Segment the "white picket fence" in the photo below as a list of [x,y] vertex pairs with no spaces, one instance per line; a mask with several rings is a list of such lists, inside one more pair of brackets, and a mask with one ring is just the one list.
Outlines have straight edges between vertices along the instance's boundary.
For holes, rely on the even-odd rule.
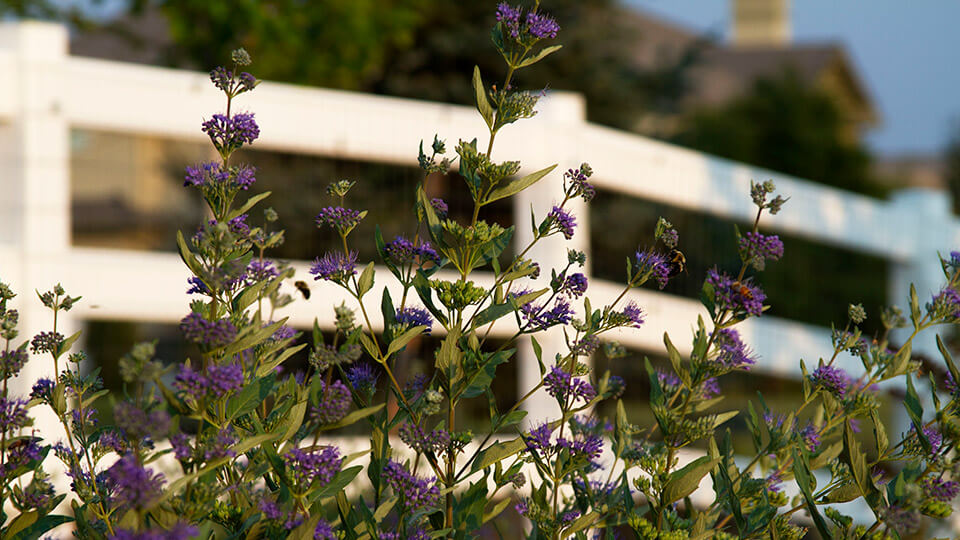
[[[76,57],[67,54],[67,30],[61,26],[34,22],[0,23],[0,278],[21,294],[13,304],[20,310],[23,337],[49,328],[49,313],[39,305],[34,294],[60,282],[83,302],[58,322],[66,335],[89,319],[177,322],[189,308],[184,291],[187,272],[175,254],[74,247],[70,238],[70,129],[74,127],[201,142],[199,121],[222,108],[222,97],[209,83],[207,74]],[[960,223],[951,215],[946,195],[934,191],[904,190],[888,201],[876,200],[587,123],[582,97],[555,91],[541,102],[537,117],[506,128],[498,138],[495,159],[521,160],[527,171],[558,163],[554,173],[515,199],[515,223],[527,224],[531,204],[541,217],[560,196],[560,173],[587,160],[595,171],[594,182],[602,190],[745,221],[753,218],[749,181],[773,179],[790,201],[778,216],[764,216],[764,227],[880,256],[892,263],[891,298],[905,300],[907,283],[914,282],[922,298],[938,291],[942,280],[936,255],[960,247]],[[436,135],[449,141],[483,136],[486,128],[473,108],[266,82],[243,98],[245,108],[256,112],[262,134],[255,148],[403,165],[415,165],[417,144]],[[813,362],[830,351],[829,329],[766,316],[744,323],[743,335],[762,359],[755,369],[785,377],[797,377],[799,357]],[[629,347],[659,351],[665,330],[682,349],[688,348],[692,325],[704,310],[697,302],[645,289],[628,294],[649,314],[644,329],[620,333],[616,338]],[[307,328],[317,316],[324,325],[332,323],[330,304],[344,297],[337,288],[319,285],[310,301],[300,301],[283,311],[295,327]],[[533,254],[545,269],[563,265],[567,246],[589,252],[588,207],[581,204],[574,208],[580,227],[572,242],[544,241]],[[612,301],[622,286],[592,279],[590,296],[596,306]],[[521,350],[519,388],[529,388],[540,376],[527,348]],[[21,377],[21,391],[50,368],[31,362]],[[553,331],[544,348],[546,359],[561,349],[562,336]],[[548,400],[533,401],[530,418],[541,418],[551,410]],[[517,235],[522,246],[529,238],[528,227],[520,226]],[[919,340],[914,349],[932,352],[931,340]],[[307,261],[294,263],[299,275],[306,275]]]

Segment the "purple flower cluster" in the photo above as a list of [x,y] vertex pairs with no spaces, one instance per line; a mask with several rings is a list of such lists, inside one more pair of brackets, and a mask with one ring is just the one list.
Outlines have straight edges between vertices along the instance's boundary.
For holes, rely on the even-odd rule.
[[588,178],[592,175],[592,171],[587,164],[583,164],[580,168],[568,170],[563,176],[565,183],[569,180],[569,186],[564,190],[573,196],[579,196],[586,202],[591,201],[595,196],[595,189],[592,185],[588,183]]
[[955,289],[950,287],[946,287],[933,297],[929,309],[932,315],[937,318],[946,319],[960,319],[960,293]]
[[320,487],[329,483],[340,470],[342,460],[338,448],[328,446],[320,449],[305,451],[299,448],[293,448],[284,455],[283,460],[292,479],[299,486],[304,489],[310,486]]
[[943,436],[937,429],[931,426],[929,426],[922,429],[924,435],[931,447],[930,452],[933,455],[937,455],[943,447]]
[[206,398],[218,399],[239,389],[243,383],[243,371],[239,362],[230,364],[216,365],[209,366],[205,372],[197,371],[186,365],[182,365],[175,379],[174,385],[192,399],[200,401]]
[[703,381],[700,386],[700,393],[704,399],[710,399],[721,394],[718,378],[714,377]]
[[724,369],[740,369],[749,370],[751,366],[756,363],[756,359],[752,358],[752,352],[742,340],[737,330],[730,328],[718,330],[715,339],[715,343],[718,354],[715,361]]
[[392,241],[384,245],[384,253],[387,259],[395,265],[401,266],[418,261],[421,266],[428,260],[438,264],[440,259],[438,254],[430,244],[426,242],[421,242],[415,244],[402,236],[398,236]]
[[568,241],[573,237],[576,224],[576,220],[574,216],[559,206],[554,206],[547,216],[547,219],[550,224],[550,231],[561,232]]
[[249,215],[243,214],[227,221],[228,230],[233,234],[240,237],[247,237],[250,233],[250,226],[245,222]]
[[[525,326],[533,330],[542,330],[560,324],[567,324],[572,320],[573,311],[568,300],[562,297],[557,297],[552,308],[547,310],[543,307],[530,303],[524,304],[521,308],[521,313],[526,323]],[[517,296],[521,296],[526,293],[518,293]]]
[[644,314],[642,310],[635,302],[631,301],[624,308],[621,313],[630,323],[635,328],[640,328],[644,321]]
[[573,376],[562,369],[558,366],[553,366],[544,379],[544,384],[547,390],[547,393],[555,398],[561,403],[566,403],[571,397],[573,401],[581,400],[585,402],[589,402],[596,397],[596,391],[589,382]]
[[224,184],[228,181],[230,176],[229,172],[223,169],[220,162],[203,162],[193,166],[187,166],[184,181],[184,186],[202,187],[210,185],[219,185]]
[[433,319],[428,310],[416,307],[408,307],[397,311],[395,316],[397,324],[409,328],[417,326],[425,326],[424,334],[430,335],[433,323]]
[[155,441],[164,438],[169,430],[170,424],[170,417],[165,411],[157,409],[148,413],[128,401],[122,401],[115,406],[113,410],[115,425],[121,429],[128,440],[141,441]]
[[929,477],[923,481],[924,494],[928,497],[943,502],[951,502],[960,492],[960,483],[950,480],[945,480],[941,478]]
[[440,505],[440,491],[436,484],[436,480],[431,478],[421,478],[410,473],[405,466],[393,460],[389,460],[383,471],[383,478],[401,500],[404,511],[414,513]]
[[188,294],[200,294],[209,295],[211,292],[201,278],[195,276],[191,276],[188,280],[188,283],[190,286],[186,292]]
[[323,207],[314,219],[318,227],[328,226],[337,230],[342,234],[346,233],[355,227],[363,218],[362,213],[354,209],[341,207]]
[[767,298],[763,291],[748,280],[740,281],[735,280],[726,274],[718,272],[715,268],[708,271],[707,282],[714,287],[714,301],[721,310],[728,310],[734,313],[743,313],[756,316],[762,315],[763,301]]
[[443,199],[439,198],[432,198],[430,204],[439,219],[446,219],[449,212],[449,208],[447,204]]
[[259,128],[252,113],[238,113],[229,117],[222,114],[214,114],[212,118],[202,123],[202,131],[208,135],[211,141],[221,154],[228,153],[240,148],[243,144],[250,144],[259,137]]
[[555,442],[551,442],[554,429],[549,423],[543,423],[530,431],[525,437],[527,450],[538,455],[544,459],[561,451],[568,451],[573,457],[586,459],[596,467],[595,461],[599,458],[602,452],[603,444],[602,438],[599,434],[580,429],[574,430],[574,437],[569,439],[565,437],[558,437]]
[[188,340],[212,349],[224,346],[233,341],[237,334],[237,327],[227,319],[220,319],[216,321],[207,321],[200,313],[192,312],[180,322],[180,329]]
[[329,252],[322,257],[315,260],[309,271],[310,274],[315,276],[315,280],[324,280],[342,283],[348,278],[356,274],[355,267],[357,258],[357,254],[354,250],[347,254],[337,251],[333,252]]
[[531,36],[537,39],[555,38],[560,29],[556,21],[549,16],[532,11],[527,14],[525,24],[521,25],[521,9],[503,2],[498,5],[496,12],[496,19],[511,37],[519,39]]
[[7,477],[19,468],[28,466],[32,461],[40,460],[43,456],[43,452],[38,442],[40,440],[36,438],[25,439],[23,444],[11,445],[6,449],[6,460],[4,468],[0,469],[0,477]]
[[599,339],[594,335],[586,335],[571,346],[571,352],[581,356],[587,356],[593,353],[599,347],[600,343]]
[[739,238],[739,250],[744,261],[759,270],[764,270],[766,260],[778,260],[783,256],[784,250],[783,242],[775,235],[766,236],[756,232],[749,232]]
[[55,383],[52,379],[44,377],[38,380],[33,386],[31,390],[30,397],[32,399],[39,399],[49,403],[52,397],[52,393],[55,387]]
[[809,423],[800,433],[806,448],[811,452],[815,452],[819,447],[821,443],[819,436],[819,432],[815,424]]
[[330,524],[321,518],[315,527],[313,537],[314,540],[337,540],[338,538]]
[[667,284],[669,277],[670,266],[666,256],[651,249],[642,252],[638,251],[635,255],[635,260],[637,268],[636,279],[643,279],[646,275],[646,279],[656,279],[659,289],[663,289]]
[[276,278],[279,274],[278,269],[272,261],[264,259],[254,259],[249,264],[245,273],[248,285],[261,281],[264,281]]
[[810,375],[810,379],[813,384],[821,387],[835,396],[839,398],[843,398],[850,384],[850,379],[846,372],[840,368],[832,365],[821,365]]
[[582,296],[586,291],[588,287],[588,279],[583,273],[573,273],[565,279],[558,292],[569,296],[575,298]]
[[323,381],[320,381],[320,391],[318,396],[319,402],[316,406],[311,408],[310,416],[313,421],[322,424],[328,424],[336,422],[343,418],[349,410],[352,402],[349,390],[343,382],[338,380],[332,382],[329,386],[325,385]]
[[407,422],[400,427],[398,432],[400,439],[412,449],[419,453],[431,452],[438,453],[450,446],[450,435],[448,431],[444,430],[433,430],[428,433],[422,428],[415,424]]
[[0,378],[13,378],[19,373],[28,360],[29,356],[25,348],[21,347],[16,349],[10,350],[0,351]]
[[51,353],[56,351],[64,341],[64,336],[57,332],[48,331],[50,332],[41,332],[32,338],[30,349],[34,354]]
[[156,474],[150,469],[146,469],[140,465],[135,455],[128,454],[116,462],[106,473],[107,479],[112,487],[112,498],[123,507],[141,509],[149,507],[161,494],[164,482],[162,475]]
[[26,400],[18,398],[0,397],[0,433],[5,432],[13,432],[25,426],[28,419],[27,415]]
[[380,374],[379,370],[372,362],[363,361],[352,365],[346,371],[345,375],[352,388],[357,391],[370,392],[375,390]]

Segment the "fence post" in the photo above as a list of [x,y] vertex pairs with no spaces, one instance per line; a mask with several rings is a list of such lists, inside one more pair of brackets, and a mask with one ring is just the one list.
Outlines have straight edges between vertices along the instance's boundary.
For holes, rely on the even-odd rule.
[[[12,117],[0,123],[0,190],[3,194],[0,215],[0,243],[5,244],[10,256],[0,262],[0,279],[9,284],[18,295],[12,304],[20,313],[18,344],[53,326],[51,312],[41,305],[35,291],[51,290],[58,281],[71,271],[67,266],[70,234],[69,127],[62,111],[61,92],[69,91],[69,82],[65,78],[65,65],[68,53],[66,28],[56,24],[28,21],[0,23],[0,51],[10,54],[13,70],[3,75],[14,80]],[[52,376],[53,366],[48,355],[33,357],[11,387],[13,394],[22,396],[28,393],[32,384],[41,376]],[[55,438],[59,428],[55,418],[43,408],[38,408],[36,430]],[[58,333],[68,336],[77,330],[78,324],[69,312],[58,316]],[[67,290],[75,295],[83,293]]]
[[[543,179],[513,198],[513,210],[517,251],[528,245],[533,238],[530,221],[531,207],[538,221],[543,219],[554,205],[563,201],[562,172],[580,165],[578,129],[586,123],[585,103],[581,95],[567,92],[551,92],[539,102],[537,115],[533,120],[543,125],[544,142],[557,164],[556,169]],[[527,255],[541,266],[541,275],[536,281],[536,288],[549,287],[551,269],[562,270],[567,262],[567,248],[587,252],[589,265],[589,216],[586,204],[579,199],[568,201],[566,206],[576,218],[577,226],[572,240],[568,241],[560,234],[540,241]],[[518,398],[540,383],[541,375],[529,336],[518,342]],[[523,407],[528,413],[524,425],[529,426],[549,418],[557,418],[559,409],[553,398],[541,390],[526,401]],[[542,348],[542,359],[548,370],[554,363],[556,354],[566,351],[562,329],[555,328],[538,335],[537,340]],[[528,169],[535,170],[549,165],[549,163],[524,163]],[[589,277],[588,265],[582,272]]]

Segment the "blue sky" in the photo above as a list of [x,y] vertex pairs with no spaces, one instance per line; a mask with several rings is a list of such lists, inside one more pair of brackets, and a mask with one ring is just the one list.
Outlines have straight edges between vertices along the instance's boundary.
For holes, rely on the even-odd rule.
[[[938,153],[946,139],[952,119],[960,119],[960,40],[960,2],[952,0],[794,0],[792,6],[793,35],[796,42],[832,40],[843,43],[880,111],[882,123],[869,134],[867,143],[878,154]],[[688,27],[708,31],[721,36],[727,36],[730,0],[623,0],[630,5]]]

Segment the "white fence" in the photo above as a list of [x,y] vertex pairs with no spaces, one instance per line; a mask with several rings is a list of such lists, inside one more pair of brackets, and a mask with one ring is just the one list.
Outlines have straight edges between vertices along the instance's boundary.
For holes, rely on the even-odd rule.
[[[21,311],[23,337],[48,327],[48,315],[36,301],[33,290],[46,290],[59,281],[73,294],[85,299],[59,323],[64,333],[93,318],[176,323],[186,312],[188,301],[183,292],[187,274],[176,255],[73,247],[70,240],[69,131],[74,127],[201,141],[204,137],[198,128],[201,119],[222,108],[222,96],[211,87],[206,74],[68,56],[66,29],[43,23],[5,23],[0,26],[0,228],[0,278],[21,293],[14,305]],[[774,179],[780,191],[792,198],[779,215],[763,217],[765,227],[885,257],[893,264],[891,297],[903,302],[909,281],[915,283],[922,298],[937,291],[941,281],[936,254],[960,246],[960,223],[952,217],[945,194],[921,190],[900,191],[891,202],[875,200],[587,123],[580,96],[555,92],[542,101],[538,116],[505,129],[498,141],[495,158],[520,160],[530,170],[559,162],[557,171],[515,199],[516,223],[526,223],[531,204],[541,216],[560,195],[560,172],[588,160],[595,170],[595,184],[605,190],[740,220],[752,219],[749,180]],[[436,135],[451,141],[485,134],[485,128],[473,108],[264,82],[255,92],[244,96],[244,107],[256,112],[262,131],[257,148],[397,164],[415,165],[417,144]],[[788,377],[798,375],[798,358],[814,361],[830,350],[829,330],[764,315],[743,325],[744,336],[762,359],[756,369]],[[650,315],[644,329],[618,335],[625,346],[659,350],[665,330],[681,348],[688,347],[692,324],[703,309],[695,302],[646,289],[629,294]],[[310,301],[299,302],[284,311],[295,326],[306,327],[316,318],[331,323],[330,301],[341,297],[336,287],[320,286]],[[561,266],[566,257],[562,242],[546,242],[533,254],[545,268]],[[590,293],[595,306],[608,302],[620,291],[617,284],[593,279]],[[580,226],[573,247],[589,252],[588,207],[575,208]],[[521,362],[519,384],[526,389],[538,375],[534,362]],[[29,385],[45,370],[32,363],[21,379]],[[545,346],[548,357],[561,346],[556,334]],[[930,340],[917,342],[916,349],[931,351]],[[517,241],[524,242],[526,227],[520,226]],[[299,262],[296,270],[304,275],[307,262]]]

